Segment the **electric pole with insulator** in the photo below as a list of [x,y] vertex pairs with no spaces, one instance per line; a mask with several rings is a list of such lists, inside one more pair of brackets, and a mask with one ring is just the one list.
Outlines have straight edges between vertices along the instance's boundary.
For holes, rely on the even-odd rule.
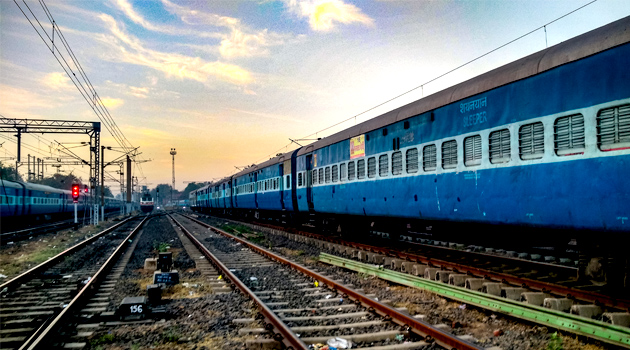
[[171,204],[173,207],[173,192],[175,185],[175,175],[174,158],[177,153],[175,148],[171,148],[170,154],[172,155],[172,179],[171,198]]

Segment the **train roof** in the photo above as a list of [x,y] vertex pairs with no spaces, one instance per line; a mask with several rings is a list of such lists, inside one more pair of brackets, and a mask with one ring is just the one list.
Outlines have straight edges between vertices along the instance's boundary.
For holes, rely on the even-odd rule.
[[52,187],[44,185],[25,182],[19,182],[7,180],[3,180],[0,182],[3,187],[17,188],[21,190],[24,186],[26,189],[54,193],[63,193],[68,194],[72,191]]
[[233,177],[238,177],[243,176],[248,174],[262,169],[269,166],[281,163],[291,158],[291,154],[296,150],[292,150],[292,151],[284,153],[279,156],[276,156],[264,162],[257,164],[255,164],[233,175]]
[[573,62],[620,45],[630,42],[630,16],[624,18],[606,25],[500,67],[456,85],[378,116],[362,123],[329,136],[304,147],[298,152],[298,156],[336,143],[394,123],[438,108],[513,82],[524,79],[568,63]]

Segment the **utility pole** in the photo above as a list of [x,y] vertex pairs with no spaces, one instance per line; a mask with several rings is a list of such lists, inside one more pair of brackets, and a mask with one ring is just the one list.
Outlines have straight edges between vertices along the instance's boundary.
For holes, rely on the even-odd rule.
[[170,154],[172,155],[172,179],[171,198],[171,204],[173,207],[173,193],[175,185],[175,175],[174,158],[177,153],[175,148],[171,148]]

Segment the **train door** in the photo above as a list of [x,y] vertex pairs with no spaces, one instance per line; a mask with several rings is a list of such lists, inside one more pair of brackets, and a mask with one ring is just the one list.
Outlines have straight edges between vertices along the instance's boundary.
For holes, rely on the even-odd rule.
[[282,163],[280,163],[279,166],[279,190],[281,206],[282,210],[285,210],[284,195],[284,167]]
[[231,181],[232,185],[231,197],[232,201],[232,207],[235,208],[238,206],[238,199],[237,195],[238,195],[237,187],[237,183],[236,179],[234,179]]
[[254,187],[254,196],[255,208],[258,209],[258,181],[258,171],[254,172],[254,183],[253,181]]
[[312,177],[313,159],[313,155],[311,154],[306,156],[306,181],[307,195],[306,193],[309,211],[314,210],[313,198],[312,187]]

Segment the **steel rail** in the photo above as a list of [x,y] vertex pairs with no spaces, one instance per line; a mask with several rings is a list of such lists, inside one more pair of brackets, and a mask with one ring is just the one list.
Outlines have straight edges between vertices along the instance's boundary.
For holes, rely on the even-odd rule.
[[239,238],[217,228],[190,217],[186,216],[189,219],[220,234],[230,238],[246,246],[262,255],[287,265],[298,271],[315,279],[344,294],[351,299],[359,302],[384,317],[389,318],[394,322],[409,329],[412,332],[423,337],[428,341],[434,340],[439,345],[448,349],[469,350],[477,350],[484,349],[464,340],[460,339],[455,336],[436,328],[425,322],[404,314],[389,306],[378,302],[370,298],[365,295],[334,281],[303,266],[277,255],[246,240]]
[[[261,300],[218,259],[178,221],[170,214],[167,214],[173,221],[200,251],[208,258],[212,264],[220,270],[225,277],[223,278],[228,280],[258,305],[260,312],[268,323],[272,325],[279,333],[274,334],[274,339],[283,343],[287,349],[308,349],[307,345],[293,333],[287,325],[275,315],[271,309]],[[210,227],[187,216],[183,216],[205,226]]]
[[[145,216],[144,218],[120,244],[101,267],[86,284],[68,304],[50,323],[45,329],[41,330],[41,333],[30,339],[35,338],[30,344],[25,344],[19,348],[21,349],[33,350],[39,348],[50,348],[50,343],[46,342],[51,335],[52,336],[51,332],[58,327],[63,319],[79,305],[83,302],[83,298],[87,296],[94,286],[102,279],[104,279],[106,273],[114,264],[118,258],[118,257],[130,242],[130,241],[149,218],[149,216]],[[130,218],[121,223],[127,222]]]
[[355,271],[372,275],[389,281],[408,286],[427,290],[461,302],[496,311],[539,324],[585,336],[618,346],[630,348],[630,328],[622,327],[583,317],[524,303],[438,282],[391,270],[381,269],[373,265],[366,264],[324,253],[321,253],[319,261],[325,263]]
[[[574,299],[613,308],[630,311],[630,299],[623,299],[594,292],[551,283],[489,270],[425,256],[414,253],[409,253],[360,243],[352,242],[308,232],[296,230],[290,230],[297,234],[333,243],[373,252],[388,256],[396,257],[414,262],[418,262],[432,266],[438,266],[461,272],[483,277],[489,279],[499,280],[505,283],[529,288],[564,296],[570,299]],[[271,225],[251,224],[252,225],[272,229],[288,231],[289,229]],[[550,264],[525,261],[522,263],[526,263],[546,266]],[[497,259],[505,259],[502,257],[493,256]]]
[[111,227],[106,229],[95,235],[65,250],[44,262],[28,270],[4,283],[0,285],[0,290],[4,290],[5,287],[9,290],[13,289],[21,284],[25,280],[29,278],[33,274],[43,270],[57,263],[63,259],[68,255],[76,251],[93,242],[103,236],[113,231],[136,217],[130,217]]

